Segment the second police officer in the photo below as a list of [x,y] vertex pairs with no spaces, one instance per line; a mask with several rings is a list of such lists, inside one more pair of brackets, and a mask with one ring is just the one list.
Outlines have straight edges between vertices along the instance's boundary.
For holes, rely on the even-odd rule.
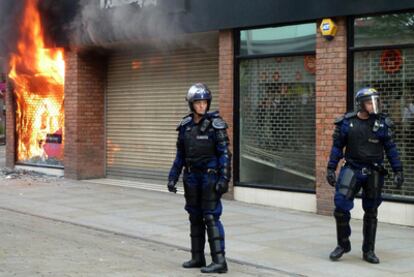
[[[230,170],[231,154],[229,150],[229,140],[227,134],[227,125],[217,112],[208,112],[213,97],[207,86],[201,83],[197,83],[190,87],[186,97],[191,113],[183,118],[177,128],[178,134],[176,158],[170,171],[168,182],[168,190],[176,193],[176,184],[184,167],[183,181],[186,204],[185,208],[189,215],[192,259],[182,264],[184,268],[195,268],[200,267],[202,273],[227,273],[227,265],[225,257],[224,229],[220,219],[222,211],[221,195],[228,191],[228,186],[231,176]],[[211,253],[212,263],[207,267],[204,254],[205,236],[206,230]]]
[[[385,152],[394,174],[394,184],[400,189],[404,181],[403,174],[403,169],[393,137],[393,124],[390,118],[385,114],[380,112],[379,93],[373,88],[363,88],[355,95],[356,112],[347,113],[335,121],[336,127],[333,136],[333,144],[327,168],[327,180],[330,185],[335,187],[334,201],[335,205],[334,216],[336,221],[337,237],[337,246],[330,255],[330,260],[337,260],[352,249],[349,238],[351,234],[350,221],[350,211],[353,207],[353,200],[362,187],[362,206],[364,211],[363,224],[363,259],[370,263],[380,263],[374,251],[377,225],[377,216],[378,208],[382,201],[381,195],[386,171],[383,166]],[[346,163],[341,168],[337,181],[335,173],[338,163],[343,157]],[[345,153],[342,152],[345,147]]]

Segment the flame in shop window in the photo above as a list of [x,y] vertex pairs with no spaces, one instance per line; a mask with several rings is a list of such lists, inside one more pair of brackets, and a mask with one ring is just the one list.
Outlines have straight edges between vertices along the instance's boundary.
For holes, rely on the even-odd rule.
[[9,64],[10,68],[9,77],[12,81],[16,104],[17,160],[21,161],[40,160],[45,161],[52,158],[63,162],[64,128],[64,111],[63,107],[64,91],[64,72],[65,68],[64,55],[64,50],[60,48],[49,49],[45,48],[43,29],[39,12],[37,8],[38,0],[25,0],[25,7],[20,28],[20,35],[16,50],[11,56]]

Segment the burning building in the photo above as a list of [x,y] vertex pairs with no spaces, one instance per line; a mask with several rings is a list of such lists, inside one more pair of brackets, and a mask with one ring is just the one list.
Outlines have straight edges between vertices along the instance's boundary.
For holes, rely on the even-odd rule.
[[[396,120],[396,140],[401,152],[406,174],[406,185],[398,192],[387,179],[384,189],[388,214],[382,213],[384,221],[414,225],[414,130],[413,126],[414,80],[413,1],[362,0],[350,5],[346,1],[310,0],[287,1],[211,0],[206,1],[184,0],[78,0],[25,0],[18,42],[10,58],[10,93],[6,94],[7,110],[7,166],[27,165],[59,167],[67,178],[83,179],[106,178],[100,181],[157,188],[164,183],[175,153],[176,125],[187,110],[184,96],[189,86],[197,81],[207,83],[213,92],[213,109],[218,109],[228,123],[233,150],[233,184],[229,196],[239,200],[327,214],[332,212],[332,190],[325,180],[326,164],[330,149],[334,118],[353,107],[352,99],[356,88],[370,84],[382,91],[386,110]],[[319,28],[324,17],[336,22],[337,34],[328,41],[323,37]],[[402,207],[405,212],[392,214]]]
[[64,110],[63,106],[64,94],[64,50],[59,48],[46,48],[44,31],[37,6],[37,0],[28,0],[23,12],[23,20],[20,26],[20,34],[17,45],[16,52],[11,54],[9,63],[10,71],[9,76],[15,101],[16,143],[16,162],[23,164],[63,167],[64,131]]

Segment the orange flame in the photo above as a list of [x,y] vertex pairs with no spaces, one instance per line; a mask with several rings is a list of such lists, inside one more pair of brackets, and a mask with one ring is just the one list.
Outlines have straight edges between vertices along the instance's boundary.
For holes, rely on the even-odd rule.
[[[48,158],[47,150],[47,135],[58,134],[64,136],[62,133],[64,124],[64,112],[63,108],[64,88],[64,50],[60,48],[50,49],[45,49],[44,35],[39,12],[37,8],[38,0],[26,0],[25,10],[23,16],[23,21],[20,27],[20,36],[17,47],[17,52],[11,55],[9,77],[13,80],[16,99],[16,129],[18,137],[17,147],[18,161],[24,161],[33,158],[39,158],[44,161]],[[58,160],[63,160],[63,139],[59,149],[52,155]]]

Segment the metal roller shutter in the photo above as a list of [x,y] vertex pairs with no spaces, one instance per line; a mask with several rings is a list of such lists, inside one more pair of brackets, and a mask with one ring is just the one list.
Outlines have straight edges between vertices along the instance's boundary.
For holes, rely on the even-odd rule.
[[[182,48],[167,52],[148,51],[114,53],[109,60],[106,98],[107,176],[111,178],[132,178],[161,180],[165,181],[175,155],[177,133],[175,129],[179,120],[189,111],[185,101],[185,95],[190,85],[196,82],[203,82],[207,84],[216,96],[218,91],[218,51],[216,43],[213,48]],[[216,105],[217,99],[213,99],[212,110]]]

